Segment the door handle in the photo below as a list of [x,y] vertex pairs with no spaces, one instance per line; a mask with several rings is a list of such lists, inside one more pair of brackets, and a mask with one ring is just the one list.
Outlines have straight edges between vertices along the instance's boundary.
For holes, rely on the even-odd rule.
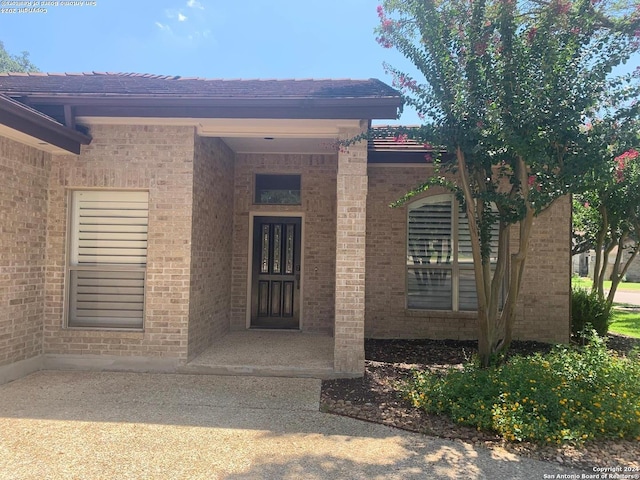
[[299,290],[300,288],[300,275],[299,273],[295,275],[296,289]]

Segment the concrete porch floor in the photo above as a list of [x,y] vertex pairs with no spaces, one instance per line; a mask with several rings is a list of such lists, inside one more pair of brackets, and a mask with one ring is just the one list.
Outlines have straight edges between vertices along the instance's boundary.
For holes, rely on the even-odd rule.
[[180,373],[201,374],[270,376],[291,377],[334,378],[334,340],[332,336],[297,332],[249,330],[229,333],[217,341],[201,354],[179,369]]

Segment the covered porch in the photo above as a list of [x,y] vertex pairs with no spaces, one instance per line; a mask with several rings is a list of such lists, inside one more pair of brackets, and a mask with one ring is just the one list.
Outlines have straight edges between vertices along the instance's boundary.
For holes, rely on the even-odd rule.
[[290,331],[246,330],[231,332],[219,339],[198,356],[179,369],[183,373],[197,374],[305,377],[326,379],[345,375],[334,371],[334,338],[328,335]]
[[[366,129],[366,123],[358,120],[276,120],[253,119],[240,121],[203,120],[197,130],[194,163],[193,222],[188,354],[184,368],[188,372],[327,377],[363,375],[364,367],[364,294],[367,173],[367,146],[365,142],[338,149],[336,140],[352,138]],[[295,178],[295,188],[274,183],[281,178]],[[263,189],[269,194],[263,199]]]

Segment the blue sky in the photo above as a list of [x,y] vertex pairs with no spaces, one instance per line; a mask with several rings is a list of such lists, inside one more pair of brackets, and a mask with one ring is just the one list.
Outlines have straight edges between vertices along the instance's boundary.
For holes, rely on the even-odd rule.
[[[253,0],[249,1],[217,0],[96,0],[96,6],[57,6],[45,6],[47,13],[0,14],[0,39],[10,53],[29,52],[31,61],[43,71],[60,72],[106,71],[151,73],[212,78],[377,78],[391,84],[391,77],[385,74],[382,65],[385,60],[403,68],[411,67],[398,53],[381,48],[375,41],[373,30],[378,22],[375,0]],[[406,112],[401,123],[415,124],[420,122],[414,112]]]
[[[40,3],[47,13],[32,13],[0,14],[0,39],[10,53],[29,52],[32,62],[45,72],[76,72],[93,71],[132,72],[215,78],[378,78],[390,84],[392,78],[384,73],[382,63],[386,61],[405,71],[414,72],[413,66],[393,50],[384,49],[376,43],[373,30],[378,23],[376,8],[379,0],[263,0],[238,1],[230,0],[99,0],[80,6],[65,6],[58,0],[58,6],[44,6],[45,0]],[[415,112],[405,108],[400,124],[420,124]],[[639,62],[639,55],[617,72],[631,71]]]

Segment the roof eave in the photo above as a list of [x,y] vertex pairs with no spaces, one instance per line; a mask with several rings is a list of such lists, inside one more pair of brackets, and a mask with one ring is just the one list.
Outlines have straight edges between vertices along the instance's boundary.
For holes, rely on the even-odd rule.
[[144,95],[111,95],[101,94],[57,95],[29,94],[20,98],[24,102],[37,108],[42,105],[64,105],[72,107],[76,116],[153,117],[186,118],[306,118],[359,119],[395,119],[402,103],[401,98],[393,96],[381,97],[316,98],[304,97],[258,97],[254,98]]
[[80,145],[86,145],[90,143],[91,137],[69,128],[61,124],[50,118],[40,114],[34,111],[30,108],[0,94],[0,124],[29,136],[43,142],[47,143],[71,153],[80,154]]

